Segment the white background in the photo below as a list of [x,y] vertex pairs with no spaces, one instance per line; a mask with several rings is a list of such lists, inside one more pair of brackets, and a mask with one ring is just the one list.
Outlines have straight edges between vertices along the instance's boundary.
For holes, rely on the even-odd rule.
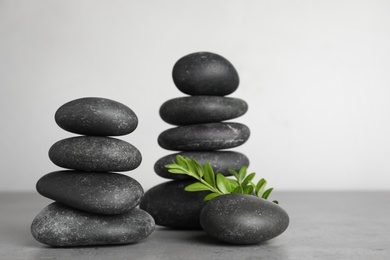
[[139,181],[147,189],[166,180],[159,177],[153,171],[154,161],[171,152],[158,147],[157,140],[159,133],[171,127],[160,119],[158,112],[162,103],[169,99],[184,96],[173,84],[171,73],[174,63],[184,55],[198,51],[215,52],[227,58],[236,68],[240,76],[240,87],[230,96],[245,99],[249,106],[249,113],[232,121],[245,123],[251,130],[251,137],[246,144],[234,149],[246,154],[251,161],[250,170],[267,179],[270,186],[278,190],[390,190],[390,2],[369,0],[299,1],[231,1],[225,0],[167,1],[48,1],[14,1],[0,0],[0,155],[1,165],[0,191],[33,191],[37,180],[44,174],[61,169],[50,162],[47,153],[51,145],[62,138],[73,136],[58,127],[54,120],[54,113],[59,106],[73,99],[89,96],[106,97],[123,103],[133,109],[139,118],[139,127],[131,134],[120,138],[131,143],[140,149],[144,159],[141,166],[134,171],[125,173]]

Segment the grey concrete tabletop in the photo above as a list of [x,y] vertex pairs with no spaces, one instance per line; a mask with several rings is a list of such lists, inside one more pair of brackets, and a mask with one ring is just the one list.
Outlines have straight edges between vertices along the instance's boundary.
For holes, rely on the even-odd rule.
[[52,248],[35,241],[30,232],[30,226],[33,219],[51,201],[35,193],[0,193],[0,259],[141,259],[315,259],[390,259],[390,208],[389,204],[390,192],[330,192],[274,192],[271,198],[279,200],[280,204],[288,213],[290,217],[290,224],[287,230],[281,235],[262,244],[246,246],[239,246],[224,244],[208,237],[206,233],[200,230],[174,230],[158,226],[154,232],[147,238],[139,243],[126,245],[94,247],[60,248]]

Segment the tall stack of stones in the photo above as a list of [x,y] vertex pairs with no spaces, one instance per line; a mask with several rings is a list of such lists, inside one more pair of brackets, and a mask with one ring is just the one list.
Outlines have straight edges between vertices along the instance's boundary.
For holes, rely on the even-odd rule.
[[243,124],[223,121],[239,117],[246,113],[248,106],[243,99],[224,97],[237,90],[239,83],[239,76],[232,64],[222,56],[207,52],[199,52],[185,56],[175,63],[172,74],[174,82],[178,89],[189,96],[175,98],[167,101],[160,107],[160,116],[166,122],[176,126],[161,133],[158,138],[158,143],[162,148],[179,152],[167,155],[156,162],[154,167],[155,173],[162,177],[173,180],[158,185],[146,192],[140,206],[154,217],[156,224],[174,228],[201,228],[199,221],[199,215],[204,203],[203,199],[208,192],[185,192],[184,188],[195,181],[186,175],[180,175],[169,173],[165,166],[175,160],[178,154],[194,159],[203,164],[209,161],[216,173],[221,173],[226,176],[230,175],[228,169],[239,170],[241,166],[249,166],[249,160],[244,154],[234,151],[222,150],[239,146],[246,142],[250,135],[249,128]]
[[118,102],[103,98],[81,98],[69,102],[60,107],[55,114],[55,119],[58,125],[65,130],[80,135],[60,140],[49,149],[49,158],[57,166],[71,170],[56,171],[45,175],[38,180],[36,188],[40,194],[55,201],[40,212],[32,222],[31,231],[34,238],[40,242],[48,245],[61,247],[134,243],[147,237],[155,228],[154,219],[146,212],[137,208],[144,193],[142,186],[134,179],[128,176],[114,172],[132,171],[139,166],[142,159],[140,151],[128,142],[108,136],[122,136],[133,132],[138,124],[138,119],[135,113],[128,107]]

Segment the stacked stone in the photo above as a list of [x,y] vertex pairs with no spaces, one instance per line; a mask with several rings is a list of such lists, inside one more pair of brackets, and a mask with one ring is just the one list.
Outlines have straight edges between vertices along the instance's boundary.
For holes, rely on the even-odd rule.
[[150,213],[158,225],[176,228],[201,228],[199,221],[199,215],[204,203],[203,199],[208,192],[185,192],[184,188],[195,181],[188,176],[169,173],[165,166],[175,160],[177,154],[194,159],[203,164],[209,161],[216,173],[221,173],[226,176],[230,175],[228,169],[239,170],[241,166],[249,166],[249,160],[244,154],[234,151],[222,151],[220,150],[240,146],[248,140],[250,133],[249,128],[243,124],[223,121],[239,117],[246,113],[248,106],[243,99],[224,97],[237,90],[239,83],[239,76],[232,64],[222,56],[207,52],[199,52],[185,56],[176,62],[173,69],[173,80],[178,89],[189,96],[176,98],[167,101],[160,107],[160,116],[166,122],[177,126],[161,133],[158,138],[158,143],[162,148],[179,152],[165,156],[157,161],[154,166],[154,170],[159,176],[173,180],[156,186],[146,192],[140,207]]
[[137,208],[144,193],[142,186],[134,179],[128,176],[113,172],[120,172],[133,170],[139,166],[142,159],[140,151],[130,143],[108,136],[122,136],[133,132],[138,124],[138,119],[135,113],[128,107],[118,102],[102,98],[81,98],[69,102],[60,107],[55,114],[55,120],[60,127],[69,132],[81,135],[60,140],[49,149],[49,158],[57,166],[71,170],[56,171],[45,175],[37,182],[36,189],[42,195],[55,201],[40,212],[32,222],[31,231],[34,238],[40,242],[48,245],[60,247],[135,243],[147,237],[155,228],[154,219],[146,212]]

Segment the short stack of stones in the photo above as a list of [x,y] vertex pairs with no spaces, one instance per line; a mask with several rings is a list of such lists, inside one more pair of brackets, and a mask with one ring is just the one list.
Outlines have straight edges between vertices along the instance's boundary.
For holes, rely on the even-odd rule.
[[161,133],[158,138],[158,143],[162,148],[179,152],[165,156],[157,161],[154,166],[155,172],[161,177],[173,180],[158,185],[147,191],[141,202],[140,208],[150,213],[158,225],[175,228],[190,229],[200,229],[199,216],[204,203],[203,199],[208,192],[188,192],[183,189],[195,181],[186,175],[171,174],[164,166],[172,163],[178,154],[197,160],[202,165],[209,162],[216,173],[221,173],[226,176],[230,175],[228,169],[233,169],[237,171],[243,166],[249,166],[249,160],[244,154],[234,151],[221,151],[221,150],[239,146],[246,142],[251,134],[249,128],[243,124],[223,121],[239,117],[246,113],[248,108],[247,103],[242,99],[225,97],[235,91],[239,84],[239,75],[231,63],[220,55],[208,52],[199,52],[185,56],[175,63],[172,74],[174,82],[178,89],[189,96],[175,98],[167,101],[160,107],[160,116],[166,122],[176,126]]
[[137,208],[144,194],[142,186],[134,179],[125,175],[113,172],[120,172],[133,170],[139,166],[142,159],[140,151],[130,143],[108,136],[120,136],[128,134],[134,131],[138,124],[138,119],[135,113],[128,107],[118,102],[108,99],[91,97],[73,100],[60,107],[55,114],[55,120],[60,127],[67,131],[81,135],[60,140],[49,149],[49,158],[57,166],[71,170],[55,171],[41,177],[36,185],[37,191],[42,195],[55,201],[40,212],[32,222],[31,231],[34,238],[40,242],[52,246],[59,247],[122,244],[134,243],[148,237],[155,228],[154,219],[146,212]]

